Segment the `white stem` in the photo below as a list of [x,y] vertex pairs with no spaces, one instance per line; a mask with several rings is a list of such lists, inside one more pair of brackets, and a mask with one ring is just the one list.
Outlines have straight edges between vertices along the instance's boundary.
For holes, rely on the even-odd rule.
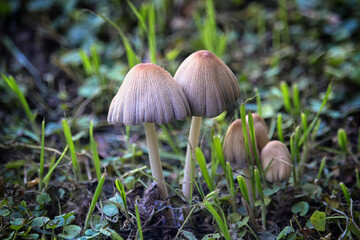
[[186,155],[185,168],[183,182],[182,189],[183,193],[186,197],[190,198],[192,187],[192,181],[191,176],[195,177],[194,176],[194,172],[192,166],[192,156],[194,156],[194,151],[198,145],[199,141],[200,129],[201,127],[202,117],[198,117],[194,116],[193,115],[191,123],[187,148]]
[[158,143],[157,141],[155,127],[154,123],[144,123],[145,128],[146,140],[148,148],[148,151],[150,164],[152,175],[155,179],[161,195],[164,200],[168,198],[168,192],[165,184],[165,180],[163,174],[158,147]]

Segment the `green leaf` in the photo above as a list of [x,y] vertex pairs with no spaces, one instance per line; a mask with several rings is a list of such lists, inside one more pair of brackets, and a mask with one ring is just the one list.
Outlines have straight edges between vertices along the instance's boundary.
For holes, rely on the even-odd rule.
[[301,213],[299,215],[301,216],[305,216],[309,209],[309,204],[306,202],[304,201],[302,201],[297,203],[292,206],[291,211],[295,214]]
[[50,195],[47,193],[42,193],[36,196],[36,200],[38,204],[43,205],[46,203],[50,202],[51,200]]
[[48,217],[42,216],[43,217],[38,217],[34,218],[31,222],[31,226],[30,224],[31,227],[40,228],[50,220]]
[[22,228],[25,222],[25,219],[23,218],[15,218],[15,219],[10,221],[10,229],[17,231]]
[[107,229],[111,234],[111,236],[110,236],[112,240],[123,240],[123,238],[115,231],[113,229],[107,228]]
[[208,234],[203,237],[202,240],[209,240],[220,239],[221,235],[220,237],[220,234],[216,233],[218,234]]
[[278,240],[282,239],[288,235],[291,230],[291,227],[290,226],[286,226],[278,235],[276,238],[276,240]]
[[59,238],[60,237],[67,239],[73,239],[80,234],[80,233],[82,229],[82,228],[76,225],[67,225],[69,226],[65,226],[63,229],[66,234],[59,234]]
[[196,236],[191,232],[185,230],[181,230],[181,232],[186,239],[191,240],[197,240]]
[[11,211],[10,213],[10,210],[6,209],[0,209],[0,216],[1,216],[5,217],[10,215]]
[[110,203],[110,204],[105,205],[102,210],[103,210],[104,214],[109,217],[112,217],[120,213],[119,212],[119,211],[116,205]]
[[312,214],[310,220],[315,229],[319,231],[325,231],[326,220],[325,218],[326,216],[324,212],[316,211]]
[[243,220],[239,221],[236,223],[238,228],[240,228],[247,225],[250,218],[248,217],[250,216],[245,216]]

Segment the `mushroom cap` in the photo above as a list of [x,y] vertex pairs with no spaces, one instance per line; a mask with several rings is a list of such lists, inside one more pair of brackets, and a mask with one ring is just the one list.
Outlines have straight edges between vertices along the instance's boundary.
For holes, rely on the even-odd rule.
[[[263,118],[261,118],[258,114],[254,113],[252,113],[253,120],[255,133],[256,137],[257,145],[260,152],[264,147],[270,140],[268,136],[268,128],[266,123]],[[246,120],[248,121],[248,116],[246,116]]]
[[[241,119],[237,119],[229,126],[224,139],[223,146],[223,153],[226,159],[231,165],[233,169],[239,169],[248,168],[246,159],[247,155],[246,154],[244,137],[242,127]],[[250,138],[249,129],[247,129],[250,150],[253,158],[254,158],[254,154],[253,150],[251,146]],[[256,148],[258,156],[259,156],[258,150]]]
[[205,50],[200,50],[187,57],[181,64],[175,73],[174,78],[181,86],[188,100],[192,115],[194,116],[211,117],[215,117],[225,110],[227,106],[233,104],[240,96],[240,91],[236,76],[224,62],[214,54]]
[[179,85],[167,71],[157,65],[150,63],[140,63],[133,67],[126,75],[122,84],[110,105],[107,119],[110,124],[121,123],[128,125],[136,125],[143,122],[162,124],[167,123],[174,119],[183,120],[190,115],[190,109],[185,94]]
[[281,181],[286,179],[290,176],[292,168],[291,161],[291,157],[288,149],[282,142],[278,141],[271,141],[265,145],[261,152],[261,161],[264,171],[270,163],[271,161],[271,164],[268,168],[265,174],[266,181],[273,182]]

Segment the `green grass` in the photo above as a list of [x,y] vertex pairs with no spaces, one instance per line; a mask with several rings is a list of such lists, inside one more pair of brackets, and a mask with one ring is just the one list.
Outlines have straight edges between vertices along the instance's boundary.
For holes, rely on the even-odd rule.
[[92,214],[95,208],[97,201],[98,201],[101,194],[103,185],[105,181],[105,172],[101,177],[99,181],[92,199],[91,204],[88,211],[84,225],[84,230],[86,230],[89,226],[90,221],[92,217]]
[[91,121],[90,124],[89,133],[90,143],[93,160],[93,162],[96,174],[97,180],[99,181],[101,177],[101,165],[100,160],[97,149],[95,140],[93,136],[93,121]]
[[[36,114],[33,114],[25,97],[21,91],[18,85],[15,80],[12,76],[6,76],[6,75],[2,73],[1,75],[2,77],[10,88],[17,96],[26,114],[27,118],[29,121],[32,129],[37,137],[39,137],[40,133],[40,131],[35,121],[36,117]],[[40,137],[39,140],[40,142]]]
[[66,119],[63,119],[62,121],[62,125],[65,138],[70,151],[73,169],[74,179],[77,182],[79,180],[80,174],[80,169],[76,154],[75,148],[73,140],[73,137],[71,133],[71,130],[68,124]]

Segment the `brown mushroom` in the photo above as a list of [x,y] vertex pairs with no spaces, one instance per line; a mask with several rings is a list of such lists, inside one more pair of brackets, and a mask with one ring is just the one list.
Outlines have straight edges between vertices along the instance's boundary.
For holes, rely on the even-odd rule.
[[290,177],[292,169],[291,156],[286,146],[282,142],[278,141],[269,141],[261,151],[261,160],[262,166],[265,172],[265,177],[267,181],[272,182],[282,181]]
[[[237,119],[229,126],[224,139],[223,146],[223,153],[226,160],[231,164],[233,169],[241,169],[243,173],[247,186],[251,202],[254,196],[253,195],[250,178],[250,174],[249,170],[248,161],[246,160],[247,156],[245,148],[245,142],[242,127],[241,119]],[[249,147],[252,158],[248,160],[254,162],[255,162],[255,155],[253,149],[251,145],[250,138],[249,127],[247,130],[249,142]],[[257,155],[259,155],[258,149],[256,147]]]
[[205,50],[201,50],[192,54],[183,61],[174,75],[174,79],[179,83],[185,94],[188,100],[191,111],[192,117],[189,136],[189,143],[187,149],[184,176],[182,191],[189,198],[192,186],[191,184],[192,166],[191,156],[194,150],[198,145],[202,117],[215,117],[223,112],[227,107],[235,102],[239,98],[240,92],[236,77],[226,64],[222,60],[212,53]]
[[178,84],[166,70],[154,64],[148,63],[142,63],[133,67],[127,74],[118,92],[111,102],[107,119],[110,124],[121,123],[128,125],[132,125],[144,123],[145,128],[146,140],[148,147],[149,155],[149,159],[153,177],[155,178],[161,194],[164,199],[168,198],[168,194],[162,170],[159,154],[155,127],[154,123],[160,124],[164,124],[174,119],[182,120],[190,115],[190,109],[185,96],[182,90]]

